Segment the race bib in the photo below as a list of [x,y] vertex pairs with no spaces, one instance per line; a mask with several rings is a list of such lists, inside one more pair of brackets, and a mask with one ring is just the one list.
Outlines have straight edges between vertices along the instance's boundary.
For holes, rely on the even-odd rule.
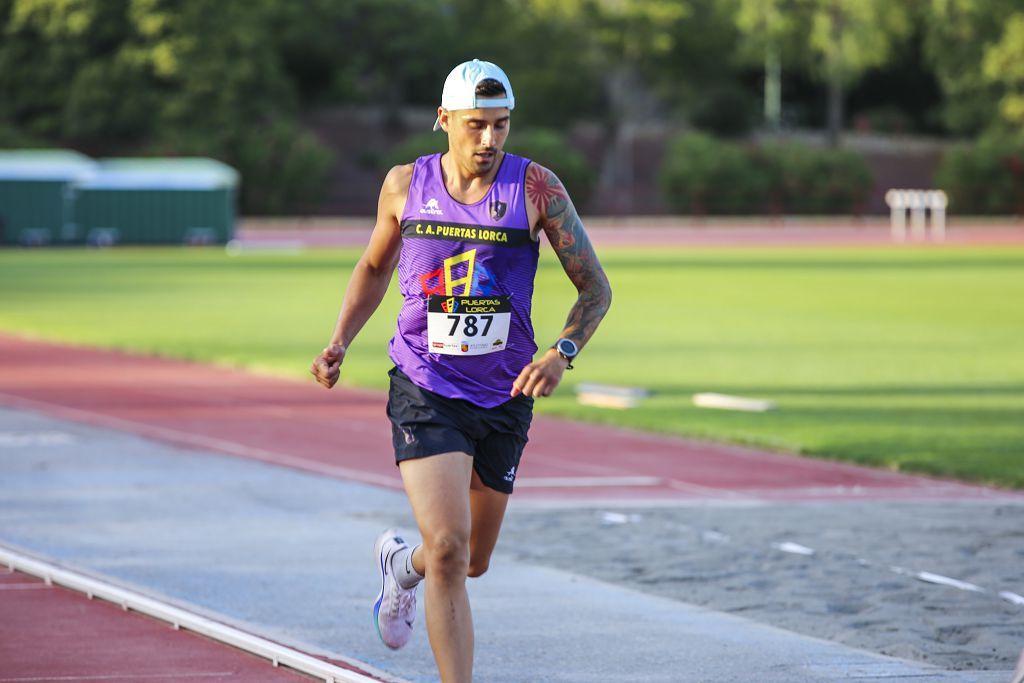
[[436,294],[430,296],[428,302],[428,350],[433,353],[453,355],[481,355],[503,350],[507,342],[511,316],[511,305],[509,296],[449,296]]

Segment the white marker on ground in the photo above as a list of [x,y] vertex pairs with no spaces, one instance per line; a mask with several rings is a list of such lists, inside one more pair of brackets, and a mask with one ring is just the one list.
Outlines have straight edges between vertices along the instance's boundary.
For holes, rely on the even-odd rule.
[[816,550],[793,542],[783,542],[774,545],[775,548],[784,552],[806,556],[813,556]]
[[777,404],[772,401],[708,392],[693,394],[693,403],[698,407],[730,410],[750,412],[765,412],[777,409]]

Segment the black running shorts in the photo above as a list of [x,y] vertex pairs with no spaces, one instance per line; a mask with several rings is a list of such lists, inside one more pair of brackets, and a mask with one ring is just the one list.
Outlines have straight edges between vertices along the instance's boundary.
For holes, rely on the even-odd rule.
[[472,456],[475,470],[485,485],[500,492],[511,493],[532,418],[533,398],[521,395],[493,408],[483,408],[463,399],[451,399],[418,387],[397,367],[389,371],[390,387],[387,414],[391,421],[396,462],[451,452],[463,452]]

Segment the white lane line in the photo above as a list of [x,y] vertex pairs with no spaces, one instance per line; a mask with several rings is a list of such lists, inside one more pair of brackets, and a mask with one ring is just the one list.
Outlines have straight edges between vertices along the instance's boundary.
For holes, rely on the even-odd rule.
[[402,489],[403,484],[399,477],[378,474],[325,463],[318,461],[240,444],[227,440],[195,434],[167,427],[156,426],[37,400],[24,398],[0,392],[0,399],[17,407],[23,407],[94,426],[103,426],[138,435],[187,446],[215,451],[331,476],[343,479],[392,488]]
[[[284,666],[319,678],[327,683],[379,683],[383,678],[373,678],[331,664],[291,648],[128,589],[87,576],[29,556],[0,543],[0,561],[11,569],[42,578],[48,584],[56,584],[85,594],[91,598],[99,598],[120,606],[124,609],[142,613],[171,625],[176,629],[183,628],[267,659],[275,666]],[[349,663],[365,671],[374,671],[373,666],[348,658]]]
[[953,587],[962,590],[974,592],[986,592],[983,588],[974,584],[949,577],[929,572],[922,571],[916,573],[915,578],[925,582]]
[[1016,593],[1008,591],[1001,591],[999,594],[1000,597],[1007,601],[1020,606],[1024,606],[1024,597]]
[[41,432],[0,432],[0,448],[16,448],[57,445],[70,445],[75,443],[76,439],[70,434],[54,431],[45,431]]
[[34,583],[12,583],[0,584],[0,591],[7,590],[28,590],[47,589],[51,587],[44,583],[32,582]]
[[651,476],[594,476],[592,477],[524,477],[516,480],[516,487],[535,488],[576,488],[599,487],[657,486],[663,483],[663,479]]
[[890,570],[897,574],[914,578],[924,582],[952,587],[961,590],[985,593],[987,590],[974,584],[930,572],[913,570],[898,566],[890,566]]

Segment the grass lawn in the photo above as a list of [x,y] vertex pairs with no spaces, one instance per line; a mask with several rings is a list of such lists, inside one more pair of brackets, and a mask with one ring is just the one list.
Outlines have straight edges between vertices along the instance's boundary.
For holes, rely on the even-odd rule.
[[[600,253],[615,290],[614,308],[556,397],[538,402],[538,411],[626,426],[736,442],[893,468],[1024,487],[1024,247],[603,249]],[[298,255],[248,254],[229,258],[222,249],[119,249],[109,250],[0,250],[0,328],[59,340],[215,362],[304,378],[310,361],[328,339],[357,250],[313,251]],[[384,389],[387,346],[400,300],[394,287],[351,350],[342,382]],[[553,342],[575,295],[549,250],[545,250],[534,301],[536,329],[543,343]],[[571,386],[581,381],[648,387],[654,394],[636,410],[618,411],[576,405]],[[690,397],[696,391],[715,391],[776,400],[781,409],[760,415],[694,408]]]

